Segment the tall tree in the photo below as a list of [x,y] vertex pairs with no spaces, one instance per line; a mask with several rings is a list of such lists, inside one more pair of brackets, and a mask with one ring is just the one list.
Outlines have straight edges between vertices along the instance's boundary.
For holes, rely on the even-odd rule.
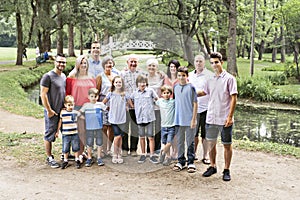
[[228,48],[227,71],[237,77],[238,73],[236,61],[236,35],[237,19],[236,0],[224,0],[224,2],[229,11],[228,16],[229,25],[228,26],[229,31],[228,38]]

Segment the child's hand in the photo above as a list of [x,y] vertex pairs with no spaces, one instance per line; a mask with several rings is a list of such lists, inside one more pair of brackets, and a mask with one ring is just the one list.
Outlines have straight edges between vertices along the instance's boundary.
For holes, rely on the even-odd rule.
[[195,120],[197,119],[193,120],[192,118],[190,126],[191,130],[192,129],[196,128],[197,121]]
[[55,136],[57,139],[59,135],[59,131],[58,130],[55,134]]
[[84,120],[85,119],[84,115],[80,115],[80,117],[79,118]]

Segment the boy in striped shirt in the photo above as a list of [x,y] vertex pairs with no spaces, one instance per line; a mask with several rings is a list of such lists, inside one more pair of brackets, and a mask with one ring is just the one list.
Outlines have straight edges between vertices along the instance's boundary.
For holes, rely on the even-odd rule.
[[61,168],[64,169],[68,167],[68,158],[70,151],[72,145],[72,151],[74,152],[75,158],[76,168],[79,169],[80,167],[79,154],[80,146],[80,141],[77,128],[77,118],[80,114],[78,111],[74,110],[74,97],[70,95],[67,95],[64,100],[64,103],[65,109],[61,110],[60,115],[60,120],[58,126],[57,132],[56,133],[56,137],[58,137],[59,131],[60,130],[61,130],[62,136],[62,151],[64,155],[64,160],[62,164]]

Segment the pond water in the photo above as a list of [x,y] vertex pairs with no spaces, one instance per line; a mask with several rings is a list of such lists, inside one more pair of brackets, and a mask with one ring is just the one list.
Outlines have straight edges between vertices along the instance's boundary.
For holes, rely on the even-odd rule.
[[[245,107],[238,105],[235,112],[235,123],[233,131],[233,139],[244,139],[245,137],[252,141],[267,141],[272,142],[283,143],[295,146],[300,147],[300,111],[289,111],[266,109],[262,109],[249,107]],[[39,97],[39,93],[40,89],[38,84],[35,87],[29,88],[25,90],[28,94],[28,98],[32,101],[38,104],[42,104]]]
[[289,144],[298,147],[300,146],[300,111],[289,111],[266,109],[257,109],[246,107],[239,105],[236,110],[235,114],[234,139],[242,139],[245,137],[252,141],[267,141],[281,143]]

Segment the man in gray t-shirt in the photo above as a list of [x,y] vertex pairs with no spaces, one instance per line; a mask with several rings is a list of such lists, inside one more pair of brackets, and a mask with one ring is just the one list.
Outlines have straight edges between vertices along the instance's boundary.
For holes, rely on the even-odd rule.
[[40,87],[41,89],[40,94],[43,106],[44,106],[45,128],[44,142],[47,158],[47,163],[53,168],[58,168],[59,164],[54,160],[52,153],[52,142],[56,140],[55,134],[57,131],[59,119],[59,114],[63,106],[65,94],[66,77],[63,71],[66,65],[66,57],[62,54],[57,54],[55,61],[55,65],[54,69],[43,75],[43,76],[40,82]]

